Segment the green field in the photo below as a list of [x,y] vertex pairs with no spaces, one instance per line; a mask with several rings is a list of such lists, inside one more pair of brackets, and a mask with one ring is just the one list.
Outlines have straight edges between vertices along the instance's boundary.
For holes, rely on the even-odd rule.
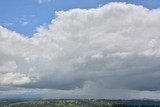
[[26,101],[10,100],[1,100],[0,103],[0,107],[160,107],[160,106],[159,102],[142,101],[133,101],[117,100],[93,100],[95,99],[87,100],[89,99],[85,100],[70,99],[66,100],[61,99],[59,100],[46,100],[30,101]]

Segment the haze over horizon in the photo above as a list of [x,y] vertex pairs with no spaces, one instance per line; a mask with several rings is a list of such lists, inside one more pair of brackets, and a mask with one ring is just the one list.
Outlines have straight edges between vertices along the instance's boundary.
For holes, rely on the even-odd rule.
[[30,0],[26,1],[20,0],[14,0],[10,2],[9,0],[2,0],[0,3],[0,13],[2,14],[0,17],[0,98],[40,98],[44,99],[59,98],[93,98],[126,99],[141,99],[145,98],[150,99],[160,99],[160,28],[160,4],[158,0],[144,0],[140,1],[136,0],[107,0],[77,0],[77,2],[70,0],[67,3],[63,0]]

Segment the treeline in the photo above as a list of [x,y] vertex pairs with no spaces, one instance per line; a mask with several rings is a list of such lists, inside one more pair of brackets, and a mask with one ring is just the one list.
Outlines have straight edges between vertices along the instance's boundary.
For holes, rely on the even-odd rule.
[[101,104],[99,105],[94,106],[97,107],[160,107],[160,105],[135,105],[121,104]]
[[103,101],[91,100],[47,100],[43,101],[34,101],[18,102],[0,102],[0,107],[160,107],[160,105],[151,105],[147,104],[149,105],[145,104],[147,105],[143,104],[129,104],[115,103],[111,103]]

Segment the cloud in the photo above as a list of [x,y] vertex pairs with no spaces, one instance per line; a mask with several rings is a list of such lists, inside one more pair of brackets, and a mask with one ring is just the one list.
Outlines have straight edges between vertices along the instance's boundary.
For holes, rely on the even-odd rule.
[[2,25],[9,26],[13,26],[14,24],[10,22],[6,22]]
[[18,85],[28,83],[31,81],[30,78],[23,74],[15,73],[17,74],[9,73],[4,73],[6,74],[1,74],[0,77],[0,84],[3,85]]
[[29,23],[27,22],[22,22],[22,25],[27,25]]
[[6,62],[2,64],[1,64],[0,68],[0,72],[8,72],[15,71],[17,67],[16,63],[12,61],[7,61],[9,62]]
[[[3,91],[5,85],[13,87],[17,91],[15,88],[21,88],[25,90],[32,90],[33,93],[38,89],[37,93],[41,94],[45,98],[49,98],[55,95],[59,96],[67,98],[79,96],[77,97],[82,98],[137,98],[159,98],[160,82],[160,58],[159,60],[160,54],[160,33],[159,29],[160,25],[160,9],[150,10],[141,6],[123,3],[111,3],[98,8],[88,9],[75,9],[67,11],[60,11],[56,13],[56,17],[47,27],[43,26],[37,28],[37,33],[34,34],[32,38],[28,38],[13,31],[11,31],[3,27],[0,27],[0,60],[1,85]],[[46,90],[50,90],[47,95]]]
[[51,2],[53,0],[36,0],[36,2],[38,2],[40,4],[47,2]]

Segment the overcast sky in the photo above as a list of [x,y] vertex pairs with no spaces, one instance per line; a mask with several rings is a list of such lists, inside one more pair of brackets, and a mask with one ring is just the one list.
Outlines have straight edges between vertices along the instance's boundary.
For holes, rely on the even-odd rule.
[[[65,7],[65,1],[60,0],[59,8],[56,11],[54,4],[59,0],[27,0],[29,1],[14,0],[13,6],[6,4],[11,2],[7,0],[1,0],[0,5],[0,13],[3,14],[0,18],[0,94],[0,98],[41,98],[45,99],[50,98],[101,98],[124,99],[139,99],[143,98],[156,99],[160,99],[160,19],[160,11],[158,3],[156,0],[147,0],[142,2],[134,1],[130,1],[126,3],[122,2],[114,2],[98,0],[81,1],[77,0],[77,4],[71,0],[66,3],[70,7]],[[53,6],[55,10],[49,9]],[[36,14],[34,14],[34,7],[35,9]],[[15,4],[19,4],[16,8]],[[33,15],[29,13],[33,11]]]

